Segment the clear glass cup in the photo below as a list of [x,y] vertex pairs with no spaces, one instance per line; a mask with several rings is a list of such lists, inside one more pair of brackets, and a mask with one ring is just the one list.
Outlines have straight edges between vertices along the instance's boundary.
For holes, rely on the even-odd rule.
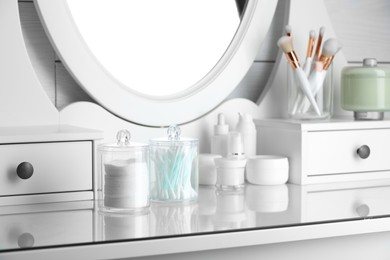
[[301,86],[306,84],[301,82],[297,76],[297,73],[289,65],[288,68],[287,82],[288,90],[288,116],[293,119],[304,120],[326,119],[332,117],[333,103],[333,67],[332,65],[326,70],[318,71],[312,70],[308,77],[308,85],[318,107],[320,113],[316,111],[311,103],[302,90]]

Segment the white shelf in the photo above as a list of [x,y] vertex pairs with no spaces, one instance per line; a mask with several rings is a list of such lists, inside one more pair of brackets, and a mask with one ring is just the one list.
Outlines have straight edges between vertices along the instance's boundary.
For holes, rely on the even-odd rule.
[[75,141],[88,140],[95,140],[103,138],[102,132],[94,130],[83,128],[67,125],[47,125],[45,126],[36,126],[14,127],[0,127],[0,143],[4,144],[9,143],[24,143],[47,142]]

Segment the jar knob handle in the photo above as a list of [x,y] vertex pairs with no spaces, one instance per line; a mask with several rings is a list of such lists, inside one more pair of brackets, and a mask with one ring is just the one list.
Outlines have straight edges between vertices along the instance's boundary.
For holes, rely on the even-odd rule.
[[118,130],[117,137],[117,144],[121,146],[129,145],[130,144],[131,134],[127,129],[123,129],[119,131]]
[[179,140],[180,139],[181,131],[180,127],[176,125],[171,125],[170,127],[169,125],[167,132],[168,136],[168,140],[175,141]]

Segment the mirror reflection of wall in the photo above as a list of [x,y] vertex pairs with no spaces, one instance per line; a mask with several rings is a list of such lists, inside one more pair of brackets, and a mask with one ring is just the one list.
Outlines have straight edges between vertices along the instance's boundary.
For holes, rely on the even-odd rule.
[[[349,0],[324,0],[336,33],[344,45],[343,52],[350,63],[360,62],[365,57],[376,57],[383,67],[390,62],[390,53],[388,49],[390,30],[389,24],[390,20],[389,12],[390,2],[386,0],[371,1],[361,0],[352,8]],[[93,101],[77,84],[72,78],[56,55],[47,38],[37,15],[33,1],[19,1],[21,23],[27,48],[36,73],[51,101],[60,109],[71,103],[78,101]],[[276,42],[283,30],[283,15],[288,6],[288,1],[281,0],[278,4],[274,19],[264,43],[260,49],[256,59],[246,76],[227,99],[240,97],[249,99],[256,102],[272,70],[277,53]],[[367,19],[360,19],[362,11]],[[374,26],[379,33],[371,33]],[[238,5],[243,0],[236,0],[238,9]]]

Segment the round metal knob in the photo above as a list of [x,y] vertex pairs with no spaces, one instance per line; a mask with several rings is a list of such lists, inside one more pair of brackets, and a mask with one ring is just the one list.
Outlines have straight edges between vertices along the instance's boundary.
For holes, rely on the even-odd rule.
[[18,242],[17,240],[18,245],[20,248],[24,248],[33,247],[35,240],[32,234],[28,233],[22,233],[18,238]]
[[362,217],[366,217],[369,216],[370,210],[369,206],[365,204],[363,204],[361,205],[356,208],[356,212],[358,216]]
[[360,158],[364,159],[368,158],[370,154],[370,150],[369,146],[365,145],[362,145],[361,147],[357,149],[357,154],[358,154]]
[[17,175],[22,179],[28,179],[33,175],[34,169],[31,163],[27,162],[23,162],[19,164],[16,170]]

